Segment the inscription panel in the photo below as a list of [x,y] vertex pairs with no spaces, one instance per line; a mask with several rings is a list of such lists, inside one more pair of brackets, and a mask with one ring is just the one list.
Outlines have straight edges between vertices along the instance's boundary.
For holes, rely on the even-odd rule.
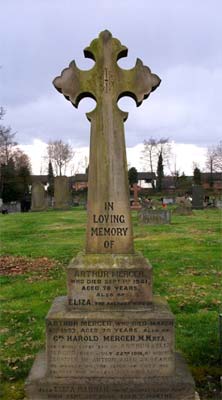
[[181,400],[196,400],[199,398],[195,396],[194,382],[186,364],[179,354],[175,354],[175,370],[172,376],[136,378],[107,378],[103,377],[59,379],[47,376],[44,366],[45,364],[45,357],[44,353],[40,353],[34,363],[31,373],[31,380],[26,382],[26,390],[29,394],[29,398],[33,400],[90,400]]
[[[92,241],[101,241],[103,248],[105,253],[111,250],[115,252],[116,241],[117,242],[123,238],[129,236],[130,232],[127,216],[124,210],[121,213],[120,206],[116,207],[114,201],[104,202],[103,211],[99,213],[94,213],[90,215],[89,222],[89,235]],[[105,81],[107,90],[108,90],[108,77]]]
[[131,320],[127,321],[121,320],[95,320],[83,319],[51,320],[47,320],[47,338],[48,372],[54,377],[79,377],[83,376],[88,377],[134,377],[157,376],[167,376],[173,373],[174,369],[174,364],[173,321],[165,319],[159,320]]
[[144,306],[150,305],[152,300],[151,281],[151,269],[146,268],[134,269],[92,269],[88,270],[75,268],[68,269],[68,304],[73,307],[84,306],[119,306],[129,304],[133,306],[143,305]]
[[62,385],[57,384],[55,385],[48,383],[44,386],[43,383],[36,393],[36,397],[32,397],[33,400],[89,400],[89,398],[92,400],[198,400],[198,397],[195,397],[194,391],[186,387],[186,385],[181,385],[177,387],[167,385],[167,383],[160,385],[160,381],[155,383],[156,386],[152,385],[147,386],[143,385],[134,387],[130,385],[126,386],[126,385],[118,387],[115,382],[112,386],[107,385],[89,386],[86,382],[85,386],[76,384]]

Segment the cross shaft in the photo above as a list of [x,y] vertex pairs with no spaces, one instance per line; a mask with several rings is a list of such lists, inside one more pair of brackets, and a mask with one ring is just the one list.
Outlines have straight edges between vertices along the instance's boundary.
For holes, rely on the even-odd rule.
[[88,71],[80,71],[74,61],[53,82],[55,86],[76,108],[83,97],[93,97],[97,103],[96,108],[86,115],[91,122],[90,156],[88,186],[88,199],[87,206],[88,214],[86,248],[86,253],[99,253],[128,254],[133,253],[132,225],[129,204],[129,190],[124,132],[124,123],[128,114],[120,110],[117,105],[118,99],[126,95],[133,97],[138,107],[159,84],[161,80],[154,74],[138,59],[135,67],[129,70],[122,70],[117,63],[118,59],[127,55],[127,48],[120,43],[118,39],[112,38],[111,32],[105,31],[100,33],[99,38],[92,41],[89,47],[84,50],[85,56],[95,61],[94,67]]

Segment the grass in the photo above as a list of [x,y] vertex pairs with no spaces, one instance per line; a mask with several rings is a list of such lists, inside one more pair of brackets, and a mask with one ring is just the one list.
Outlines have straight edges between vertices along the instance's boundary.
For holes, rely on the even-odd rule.
[[[219,377],[222,373],[219,358],[218,316],[222,309],[221,220],[219,210],[195,211],[191,216],[173,216],[171,225],[148,226],[138,223],[137,214],[133,212],[134,236],[135,249],[149,259],[153,267],[154,283],[154,292],[166,297],[176,318],[176,348],[183,353],[189,364],[200,392],[212,399],[219,386]],[[6,400],[18,400],[24,398],[23,384],[37,352],[45,345],[45,326],[44,319],[54,298],[66,294],[66,280],[65,267],[71,258],[84,248],[84,241],[86,222],[86,211],[78,208],[66,212],[52,211],[41,213],[15,214],[0,216],[1,250],[2,255],[26,256],[31,258],[44,257],[52,258],[60,262],[54,269],[50,270],[44,279],[39,279],[35,271],[16,276],[1,276],[1,293],[2,307],[0,328],[2,339],[2,388],[1,399]]]

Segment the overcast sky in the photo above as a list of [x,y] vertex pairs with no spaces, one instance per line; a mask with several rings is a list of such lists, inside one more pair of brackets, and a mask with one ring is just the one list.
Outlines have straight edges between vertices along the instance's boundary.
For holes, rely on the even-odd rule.
[[0,64],[0,103],[7,111],[4,121],[4,125],[11,125],[13,131],[17,132],[16,139],[22,145],[32,145],[35,138],[45,142],[59,138],[72,143],[76,148],[89,145],[89,124],[84,114],[95,106],[94,100],[83,99],[77,110],[54,89],[51,81],[74,59],[80,69],[88,69],[92,67],[92,61],[83,58],[83,49],[106,28],[128,48],[128,57],[120,60],[119,64],[124,68],[133,68],[138,57],[163,79],[160,86],[138,109],[132,99],[120,99],[119,107],[129,112],[129,118],[125,125],[127,147],[135,146],[152,136],[156,138],[167,137],[179,144],[192,144],[202,147],[217,143],[222,137],[222,0],[214,0],[64,0],[2,0],[0,6],[0,33],[1,41]]

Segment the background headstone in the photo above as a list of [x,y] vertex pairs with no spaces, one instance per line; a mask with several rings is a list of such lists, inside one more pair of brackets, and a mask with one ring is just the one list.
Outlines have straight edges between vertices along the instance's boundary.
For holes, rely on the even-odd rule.
[[173,198],[163,198],[163,204],[168,205],[173,205],[175,201],[174,200]]
[[69,208],[70,206],[71,198],[69,184],[68,178],[65,176],[58,176],[54,178],[54,208],[64,210]]
[[189,197],[185,196],[177,196],[176,199],[175,204],[176,202],[176,207],[173,211],[174,214],[184,216],[188,215],[192,215],[192,203]]
[[222,209],[222,200],[217,199],[215,202],[215,207],[221,209]]
[[164,224],[170,224],[171,222],[171,211],[167,209],[156,209],[156,210],[148,208],[142,208],[139,212],[139,221],[145,224],[155,225]]
[[204,192],[202,186],[198,185],[194,185],[192,188],[192,209],[194,209],[198,210],[203,209],[204,201]]
[[133,201],[131,207],[131,209],[136,210],[140,210],[142,206],[141,205],[138,197],[138,193],[141,189],[140,188],[137,184],[138,183],[134,183],[133,186],[133,197],[134,195]]
[[45,211],[47,208],[47,200],[46,193],[44,185],[40,182],[34,182],[32,186],[31,203],[31,210],[34,211]]

